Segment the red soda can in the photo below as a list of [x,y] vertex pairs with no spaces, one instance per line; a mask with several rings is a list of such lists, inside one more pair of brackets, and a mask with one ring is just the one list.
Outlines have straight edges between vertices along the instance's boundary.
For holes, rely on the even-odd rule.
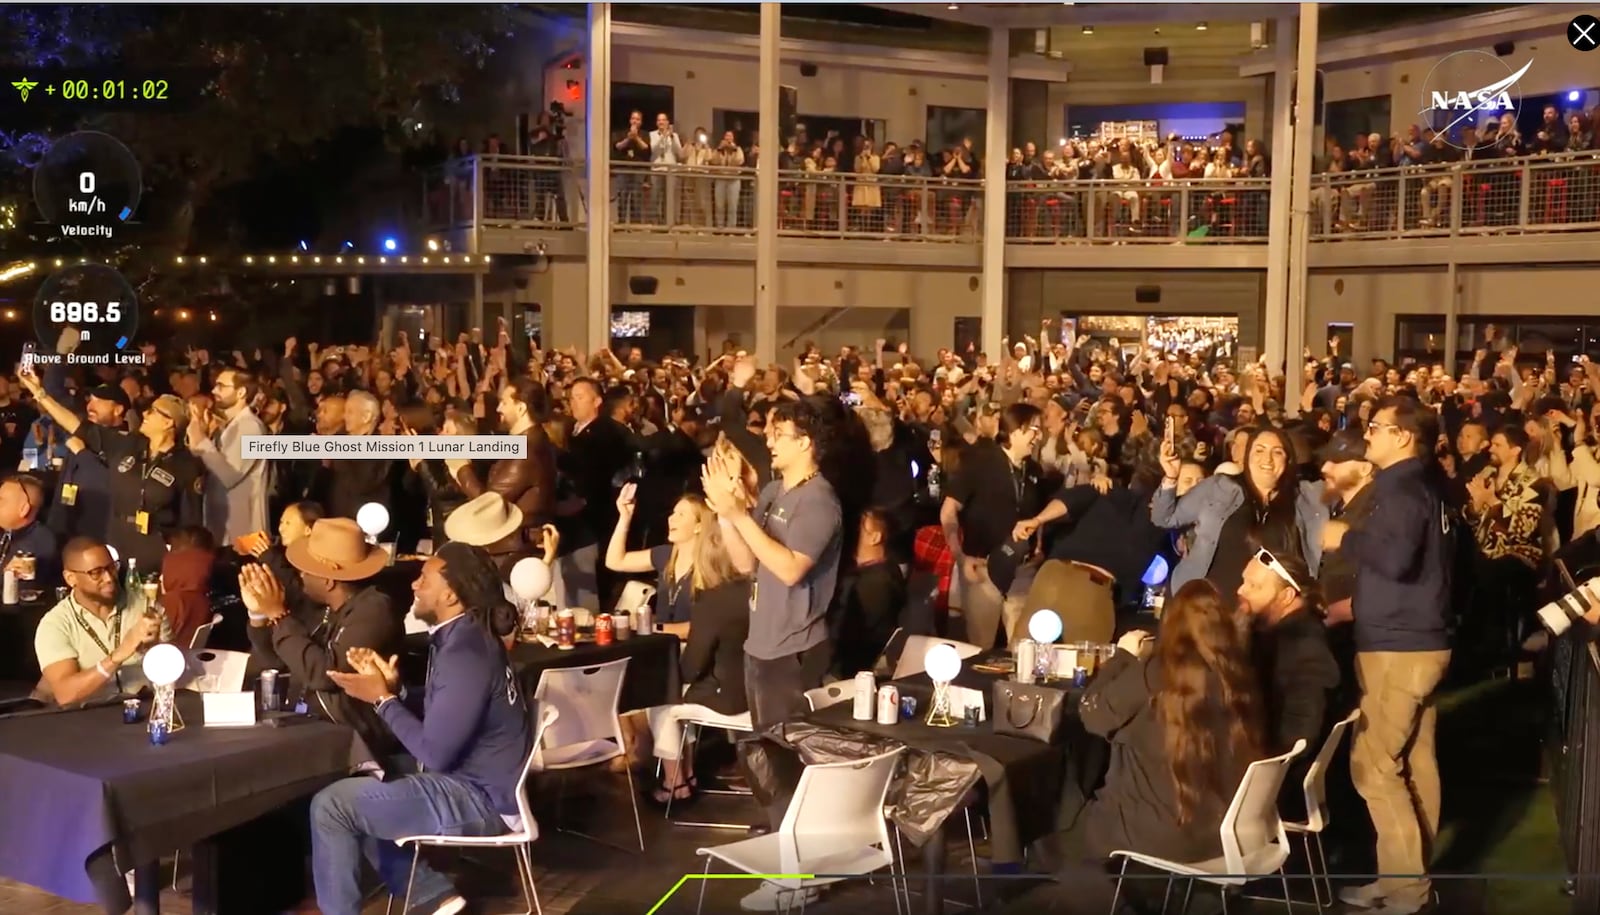
[[576,628],[575,615],[571,609],[562,609],[555,618],[556,624],[557,648],[561,650],[572,650],[575,646]]
[[604,646],[612,644],[614,639],[614,627],[612,615],[603,613],[597,616],[595,623],[595,645]]

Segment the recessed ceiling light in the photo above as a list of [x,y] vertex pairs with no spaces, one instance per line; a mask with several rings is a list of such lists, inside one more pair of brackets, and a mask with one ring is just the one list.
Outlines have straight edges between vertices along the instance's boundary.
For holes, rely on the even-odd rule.
[[1161,30],[1159,26],[1153,29],[1153,33],[1156,37],[1161,35]]
[[1087,35],[1094,35],[1094,27],[1091,25],[1086,25],[1082,27],[1082,34]]
[[950,3],[947,5],[947,9],[953,11],[959,10],[959,4],[955,3]]
[[1196,31],[1206,31],[1208,28],[1208,24],[1203,21],[1196,24]]

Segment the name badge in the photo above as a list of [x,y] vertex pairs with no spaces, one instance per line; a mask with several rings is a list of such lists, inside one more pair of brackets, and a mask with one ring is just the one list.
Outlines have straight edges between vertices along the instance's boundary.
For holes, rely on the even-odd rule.
[[175,477],[167,471],[159,467],[151,470],[150,474],[150,478],[169,488],[175,483]]
[[78,484],[63,484],[61,492],[61,499],[62,503],[68,506],[75,506],[78,493]]
[[150,517],[148,511],[141,511],[136,512],[134,521],[136,528],[141,535],[147,535],[149,532],[149,523]]

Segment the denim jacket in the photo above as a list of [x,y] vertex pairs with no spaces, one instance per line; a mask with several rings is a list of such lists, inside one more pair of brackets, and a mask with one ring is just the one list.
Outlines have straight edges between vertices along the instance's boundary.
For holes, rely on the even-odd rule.
[[[1151,507],[1152,522],[1159,527],[1177,530],[1193,526],[1193,539],[1187,552],[1171,575],[1168,590],[1173,593],[1189,581],[1204,577],[1211,566],[1224,523],[1243,503],[1245,494],[1237,477],[1218,473],[1202,481],[1181,498],[1176,497],[1175,485],[1163,484],[1153,497]],[[1323,483],[1319,482],[1300,482],[1296,504],[1297,526],[1301,535],[1304,555],[1312,573],[1317,574],[1322,552],[1321,533],[1329,513],[1321,498]]]

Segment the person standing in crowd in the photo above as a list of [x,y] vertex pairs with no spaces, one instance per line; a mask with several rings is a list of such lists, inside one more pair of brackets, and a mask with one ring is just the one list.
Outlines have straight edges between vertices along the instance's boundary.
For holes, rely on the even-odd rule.
[[754,578],[750,599],[750,633],[745,645],[745,686],[757,732],[803,710],[805,690],[819,686],[833,659],[825,618],[836,591],[843,539],[840,503],[831,483],[819,473],[829,445],[828,434],[812,404],[804,400],[784,402],[773,408],[766,429],[775,480],[767,484],[752,507],[740,467],[719,454],[709,460],[702,479],[707,501],[716,513],[735,569]]
[[509,381],[501,390],[497,411],[503,430],[509,435],[526,437],[526,457],[497,460],[490,466],[486,480],[481,480],[469,460],[453,460],[445,462],[462,491],[469,500],[489,491],[497,492],[520,509],[525,522],[531,527],[539,527],[554,520],[556,480],[556,456],[542,425],[547,409],[544,386],[529,378],[518,378]]
[[[362,506],[371,503],[381,504],[394,518],[392,482],[395,461],[385,458],[325,460],[329,475],[329,489],[325,503],[329,516],[354,519]],[[349,436],[369,436],[375,434],[381,414],[378,399],[369,392],[358,390],[348,393],[343,399],[343,432]]]
[[574,482],[578,497],[583,500],[582,509],[562,538],[571,548],[562,561],[562,575],[570,601],[595,610],[611,606],[614,578],[600,560],[602,538],[608,537],[616,525],[615,493],[618,473],[628,466],[635,454],[628,446],[629,430],[603,412],[604,390],[600,382],[587,376],[578,378],[567,391],[573,427],[561,470]]
[[1509,422],[1493,432],[1488,449],[1491,467],[1466,483],[1466,518],[1474,527],[1479,552],[1473,570],[1473,597],[1467,628],[1478,636],[1465,649],[1482,651],[1481,662],[1491,667],[1506,663],[1521,644],[1521,631],[1536,605],[1532,600],[1538,584],[1538,571],[1546,553],[1540,536],[1546,501],[1538,486],[1540,477],[1525,460],[1530,438],[1523,427]]
[[[1018,522],[1036,516],[1043,506],[1042,471],[1034,455],[1042,436],[1041,409],[1029,403],[1010,404],[1001,414],[998,440],[981,442],[962,458],[962,467],[947,491],[939,515],[949,545],[958,551],[967,641],[986,650],[1002,635],[1007,646],[1020,636],[1022,600],[1033,583],[1036,566],[1023,561],[1031,550],[1027,543],[1013,543],[1011,539]],[[1017,570],[1007,582],[997,582],[991,574],[1003,568]],[[1015,562],[999,555],[1008,549],[1019,556]],[[997,556],[1003,560],[990,568]]]
[[528,704],[500,640],[515,630],[516,615],[486,554],[477,548],[450,542],[427,560],[414,586],[416,616],[429,627],[429,677],[421,696],[400,686],[397,657],[352,645],[340,659],[350,668],[327,673],[347,702],[368,705],[395,736],[406,754],[382,780],[363,776],[344,779],[318,792],[311,804],[312,868],[318,907],[324,915],[360,915],[364,898],[360,880],[362,858],[375,868],[392,895],[421,900],[414,910],[453,915],[467,904],[447,878],[394,841],[414,835],[491,836],[534,826],[522,823],[516,794],[532,748],[533,729]]
[[1357,568],[1352,609],[1362,716],[1356,725],[1350,761],[1353,783],[1367,803],[1377,837],[1377,871],[1387,877],[1339,891],[1344,903],[1386,915],[1412,915],[1432,903],[1431,883],[1425,875],[1440,820],[1440,786],[1434,739],[1437,719],[1435,692],[1448,668],[1451,654],[1447,621],[1452,555],[1444,506],[1425,465],[1437,437],[1433,416],[1407,395],[1391,395],[1379,400],[1366,432],[1366,458],[1377,470],[1373,485],[1374,510],[1363,525],[1354,528],[1341,521],[1329,521],[1322,533],[1323,548],[1341,550]]
[[907,579],[888,551],[893,524],[884,508],[872,507],[862,512],[853,565],[842,586],[830,631],[836,654],[835,671],[842,679],[849,679],[860,671],[872,669],[899,625],[902,612],[907,602]]
[[207,471],[204,511],[206,525],[219,542],[228,543],[266,529],[268,522],[269,465],[266,460],[243,457],[243,436],[265,436],[266,428],[250,407],[258,393],[257,384],[249,373],[239,369],[226,369],[218,374],[213,390],[214,408],[225,422],[215,436],[207,434],[205,422],[191,422],[188,432],[188,447],[203,463]]
[[62,706],[139,690],[146,682],[140,665],[144,652],[159,642],[170,640],[170,629],[161,615],[151,612],[143,594],[127,593],[120,585],[117,565],[104,544],[82,537],[69,541],[63,552],[66,583],[71,592],[42,617],[33,640],[43,682],[55,704]]
[[[74,536],[84,536],[106,542],[111,528],[110,471],[99,454],[85,447],[82,438],[68,434],[40,407],[44,420],[50,422],[71,453],[65,461],[46,522],[62,542]],[[129,403],[125,393],[117,386],[101,385],[91,389],[84,403],[86,421],[101,428],[121,430]],[[45,366],[44,387],[58,403],[66,403],[70,400],[61,381],[61,365]],[[26,389],[28,382],[24,378],[21,382]]]
[[24,374],[21,378],[41,410],[51,416],[62,430],[81,439],[87,449],[99,455],[111,472],[112,521],[109,542],[123,559],[137,559],[139,567],[153,572],[158,569],[166,551],[164,535],[179,528],[201,523],[201,497],[205,480],[202,463],[181,444],[189,417],[183,401],[172,395],[161,395],[143,415],[139,432],[127,433],[88,422],[47,394],[35,376]]

